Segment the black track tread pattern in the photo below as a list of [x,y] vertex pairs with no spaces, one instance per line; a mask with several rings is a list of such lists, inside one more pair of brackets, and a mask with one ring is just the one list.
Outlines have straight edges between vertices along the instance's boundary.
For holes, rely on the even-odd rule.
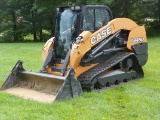
[[101,63],[87,71],[79,76],[78,79],[80,81],[82,88],[88,89],[92,89],[90,88],[96,83],[93,80],[101,73],[110,68],[111,68],[125,59],[129,57],[133,57],[135,61],[134,61],[136,64],[134,69],[137,73],[138,74],[138,78],[135,79],[143,78],[144,74],[142,69],[137,58],[134,53],[128,52],[120,52],[116,54],[107,60],[102,63]]

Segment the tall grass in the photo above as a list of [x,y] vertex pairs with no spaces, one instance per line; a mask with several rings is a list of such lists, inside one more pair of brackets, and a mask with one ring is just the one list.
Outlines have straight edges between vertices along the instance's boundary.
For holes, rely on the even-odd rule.
[[[64,119],[69,120],[115,120],[119,119],[132,120],[160,120],[160,76],[160,62],[159,58],[160,50],[160,38],[149,38],[149,58],[147,64],[143,67],[145,74],[144,79],[139,80],[128,83],[113,89],[97,92],[83,93],[82,96],[73,99],[57,102],[51,104],[47,104],[41,103],[35,101],[27,100],[0,92],[0,120],[37,120],[41,119],[50,120],[60,120]],[[13,43],[9,44],[3,43],[5,44],[0,44],[0,56],[0,86],[3,83],[16,61],[20,59],[24,61],[24,67],[28,70],[39,71],[42,65],[41,54],[41,48],[43,47],[43,43]]]

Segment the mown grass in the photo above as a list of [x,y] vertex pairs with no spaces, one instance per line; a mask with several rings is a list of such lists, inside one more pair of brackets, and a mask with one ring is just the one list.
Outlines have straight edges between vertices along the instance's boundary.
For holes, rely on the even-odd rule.
[[[82,96],[73,99],[57,102],[51,104],[47,104],[41,103],[35,101],[27,100],[0,92],[0,120],[37,120],[41,119],[50,120],[60,120],[64,119],[69,120],[79,120],[77,119],[86,120],[115,120],[119,119],[132,120],[159,120],[160,118],[160,72],[160,61],[159,57],[160,51],[160,38],[151,38],[148,40],[149,46],[149,58],[147,64],[143,67],[145,74],[144,79],[139,80],[128,83],[113,89],[97,92],[83,93]],[[24,61],[24,67],[28,70],[39,71],[42,65],[41,54],[41,49],[44,43],[5,43],[0,45],[0,56],[0,86],[3,83],[16,61],[20,59]]]

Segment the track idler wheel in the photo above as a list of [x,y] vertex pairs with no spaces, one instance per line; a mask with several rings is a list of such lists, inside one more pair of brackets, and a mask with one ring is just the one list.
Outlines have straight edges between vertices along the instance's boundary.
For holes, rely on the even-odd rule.
[[110,87],[111,85],[108,81],[106,84],[106,87]]
[[125,71],[129,71],[129,70],[133,65],[133,60],[131,58],[127,58],[123,60],[120,64],[121,69]]
[[121,83],[119,82],[121,81],[117,80],[115,81],[115,85],[117,85]]

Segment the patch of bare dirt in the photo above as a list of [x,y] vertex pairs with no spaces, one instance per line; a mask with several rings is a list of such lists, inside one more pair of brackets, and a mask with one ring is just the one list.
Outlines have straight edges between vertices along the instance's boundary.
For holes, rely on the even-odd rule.
[[16,88],[11,88],[4,90],[4,92],[15,95],[21,97],[23,97],[25,99],[29,99],[34,100],[45,103],[51,103],[55,100],[56,96],[57,95],[52,95],[44,93],[39,92],[34,90],[28,89],[27,88],[15,87]]

